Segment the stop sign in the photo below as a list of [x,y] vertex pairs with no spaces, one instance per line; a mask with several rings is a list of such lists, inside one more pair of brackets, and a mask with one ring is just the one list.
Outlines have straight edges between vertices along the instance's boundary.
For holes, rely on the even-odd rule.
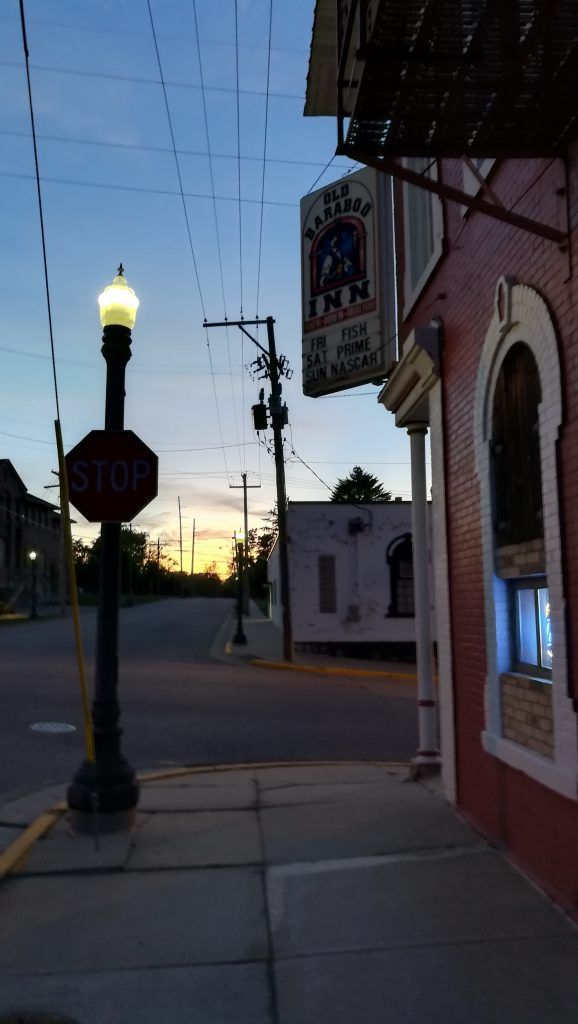
[[156,497],[158,486],[158,457],[133,431],[92,430],[65,457],[70,501],[87,520],[94,522],[129,522],[148,504]]

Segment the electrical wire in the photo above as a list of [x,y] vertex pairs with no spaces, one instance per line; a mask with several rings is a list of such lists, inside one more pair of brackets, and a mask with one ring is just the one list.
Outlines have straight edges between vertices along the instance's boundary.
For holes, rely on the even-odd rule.
[[221,418],[217,392],[215,375],[213,369],[212,355],[210,345],[208,328],[205,328],[207,350],[211,371],[216,410],[219,433],[220,437],[226,476],[229,481],[230,475],[228,468],[226,452],[223,438],[223,434]]
[[239,223],[239,264],[240,286],[240,318],[243,319],[243,279],[242,256],[242,218],[241,195],[241,166],[240,143],[240,101],[239,78],[239,55],[238,32],[238,7],[237,0],[234,0],[235,24],[235,62],[236,84],[236,103],[237,125],[237,152],[238,174],[238,201]]
[[[30,65],[31,69],[37,72],[77,77],[82,77],[124,82],[130,84],[164,86],[196,91],[200,90],[200,84],[175,81],[151,79],[145,77],[124,75],[116,73],[97,72],[78,69],[68,69],[51,66],[34,64]],[[304,101],[304,96],[300,94],[273,93],[274,98]],[[239,90],[224,86],[205,86],[208,90],[221,93],[233,93]],[[0,67],[20,68],[19,62],[0,60]],[[262,90],[257,90],[244,89],[239,91],[246,95],[261,96],[265,95]]]
[[58,421],[60,418],[60,412],[53,328],[50,291],[47,260],[45,230],[37,143],[30,71],[29,53],[27,39],[24,6],[23,0],[19,0],[22,40],[25,58],[26,75],[34,159],[41,237],[46,300],[50,345],[56,413]]
[[[38,140],[61,144],[82,145],[118,149],[132,151],[172,154],[172,149],[168,147],[147,145],[136,143],[68,137],[49,134],[37,133]],[[299,166],[322,167],[322,162],[311,160],[302,160],[285,158],[242,155],[241,161],[262,163],[265,158],[265,163]],[[0,129],[0,136],[28,139],[32,138],[30,133],[16,130]],[[205,157],[209,155],[206,151],[177,148],[177,154],[182,155],[200,157]],[[212,152],[213,159],[220,159],[237,160],[237,154],[231,153],[218,153]],[[350,171],[346,164],[335,164],[334,167]]]
[[[51,177],[43,175],[40,180],[45,183],[109,190],[114,190],[126,192],[171,196],[177,196],[184,199],[190,198],[211,200],[212,196],[205,194],[141,186],[86,181],[74,179]],[[35,176],[27,173],[7,171],[0,171],[0,177],[24,180],[35,181]],[[265,205],[297,208],[300,204],[273,200],[265,200]],[[230,196],[215,196],[219,200],[237,203],[239,198]],[[259,204],[260,200],[247,197],[242,199],[242,203]]]
[[[147,38],[147,33],[133,29],[109,28],[99,25],[87,26],[41,18],[28,19],[29,24],[42,27],[63,29],[72,32],[96,33],[116,36],[124,36],[136,38]],[[192,37],[167,33],[158,33],[157,38],[164,40],[169,40],[181,42],[193,42]],[[300,49],[295,47],[275,47],[276,52],[304,55],[308,54],[308,49],[304,48]],[[251,44],[245,43],[239,48],[254,51],[266,49],[257,43]],[[207,46],[223,47],[228,45],[219,40],[207,39],[203,41]],[[12,18],[3,18],[3,22],[13,22]]]
[[[30,24],[46,27],[52,27],[77,32],[97,33],[117,36],[122,35],[137,38],[148,38],[148,34],[134,29],[125,29],[119,28],[115,25],[114,29],[108,28],[101,25],[84,26],[44,19],[33,18],[28,20]],[[192,42],[193,38],[182,35],[177,35],[166,33],[158,33],[157,38],[165,40],[171,40],[181,42]],[[305,48],[301,49],[295,48],[275,47],[275,52],[289,53],[303,55],[307,55],[309,51]],[[255,51],[261,50],[266,48],[256,44],[242,44],[240,48]],[[208,39],[203,42],[209,46],[225,46],[221,41]],[[13,21],[7,18],[3,21]]]
[[[206,313],[199,276],[197,263],[183,187],[178,156],[176,149],[175,139],[167,93],[164,81],[162,66],[150,0],[147,0],[147,4],[160,77],[163,87],[163,93],[179,185],[187,231],[201,307],[204,321],[207,320]],[[222,425],[219,406],[208,329],[205,328],[207,348],[215,399],[218,425],[223,455],[225,470],[228,477],[228,470],[226,454],[223,442]]]
[[[216,237],[219,270],[224,319],[227,320],[227,306],[225,292],[220,235],[216,202],[213,167],[208,122],[201,49],[198,28],[196,0],[193,0],[193,9],[202,97],[205,133],[210,176],[213,211]],[[229,333],[228,327],[226,327],[226,342],[229,368],[235,431],[239,441],[237,408],[234,388]],[[242,471],[241,451],[239,446],[239,459]],[[243,358],[240,364],[243,365]]]
[[256,318],[259,319],[260,278],[261,272],[262,243],[263,229],[264,199],[266,170],[266,163],[269,103],[271,56],[272,26],[273,0],[269,0],[269,16],[267,70],[264,133],[262,172],[259,234],[258,255],[257,278],[256,311]]
[[205,310],[193,241],[183,187],[179,161],[176,146],[171,114],[166,87],[163,74],[162,66],[150,0],[147,0],[147,5],[160,78],[169,128],[176,169],[189,243],[203,316],[206,320]]
[[295,450],[292,442],[291,444],[291,453],[297,458],[299,462],[313,474],[320,483],[330,491],[334,490],[326,481],[322,479],[316,471],[308,464],[305,461]]
[[334,154],[331,158],[326,164],[323,169],[317,177],[310,188],[308,189],[307,196],[311,193],[317,184],[334,161],[336,154]]

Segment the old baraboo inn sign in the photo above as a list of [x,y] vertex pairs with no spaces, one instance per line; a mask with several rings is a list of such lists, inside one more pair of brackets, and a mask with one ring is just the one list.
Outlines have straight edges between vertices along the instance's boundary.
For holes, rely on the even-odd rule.
[[372,169],[366,168],[303,198],[301,203],[303,336],[302,342],[303,390],[306,395],[317,396],[353,387],[383,378],[395,357],[393,342],[387,343],[393,332],[393,273],[390,189],[390,179]]

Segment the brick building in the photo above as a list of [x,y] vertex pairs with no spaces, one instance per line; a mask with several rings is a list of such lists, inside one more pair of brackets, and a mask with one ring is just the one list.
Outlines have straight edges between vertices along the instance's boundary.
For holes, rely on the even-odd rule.
[[574,512],[578,498],[578,376],[577,281],[572,256],[578,241],[578,66],[575,59],[578,7],[564,3],[547,13],[532,4],[419,3],[384,0],[371,4],[317,0],[306,114],[336,114],[341,121],[340,151],[391,174],[394,182],[399,352],[378,400],[410,434],[429,432],[432,459],[435,596],[439,661],[439,701],[442,772],[447,794],[481,831],[501,844],[564,908],[578,912],[578,526]]
[[11,605],[29,594],[32,577],[32,571],[29,555],[30,551],[36,551],[37,594],[40,601],[58,601],[63,561],[62,536],[60,515],[52,504],[29,493],[9,459],[0,459],[0,598]]

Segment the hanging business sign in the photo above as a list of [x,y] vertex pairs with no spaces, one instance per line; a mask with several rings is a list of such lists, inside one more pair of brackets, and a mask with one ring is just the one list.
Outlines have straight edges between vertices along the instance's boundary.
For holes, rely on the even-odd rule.
[[[302,339],[303,390],[306,395],[317,396],[353,387],[382,378],[391,364],[384,325],[390,322],[391,311],[384,317],[384,270],[393,271],[393,260],[385,255],[391,225],[385,206],[390,201],[385,176],[368,167],[301,199],[302,277],[303,334]],[[390,264],[384,269],[384,258]]]

